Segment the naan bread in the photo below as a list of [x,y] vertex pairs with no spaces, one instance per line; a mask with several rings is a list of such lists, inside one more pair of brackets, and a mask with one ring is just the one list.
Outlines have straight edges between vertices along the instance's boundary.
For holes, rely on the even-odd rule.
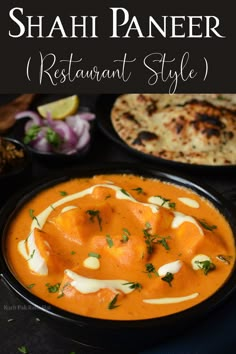
[[111,113],[111,118],[113,126],[115,130],[123,141],[131,147],[144,153],[170,160],[192,164],[213,165],[231,165],[236,164],[236,94],[126,94],[118,97],[113,106]]

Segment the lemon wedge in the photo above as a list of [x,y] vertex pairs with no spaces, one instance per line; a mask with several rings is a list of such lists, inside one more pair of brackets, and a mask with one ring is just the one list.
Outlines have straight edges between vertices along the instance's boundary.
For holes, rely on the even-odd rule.
[[40,115],[45,118],[49,115],[50,115],[52,119],[63,119],[68,116],[73,114],[78,110],[79,104],[79,98],[77,95],[74,95],[54,101],[37,107],[37,110]]

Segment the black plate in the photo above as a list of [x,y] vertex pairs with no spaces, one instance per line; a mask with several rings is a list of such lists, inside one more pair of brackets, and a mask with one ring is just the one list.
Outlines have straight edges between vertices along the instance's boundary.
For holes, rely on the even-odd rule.
[[170,168],[174,168],[178,170],[183,169],[187,171],[188,170],[192,172],[212,172],[229,173],[236,170],[236,165],[215,165],[217,166],[208,165],[192,164],[174,161],[165,159],[141,152],[131,147],[124,142],[115,131],[111,122],[111,117],[110,113],[115,100],[119,95],[108,94],[106,95],[101,95],[97,103],[96,110],[97,120],[98,126],[101,130],[107,137],[111,139],[117,144],[130,153],[143,160],[148,162],[152,164],[152,167],[165,166]]
[[204,325],[204,321],[211,317],[210,312],[230,298],[236,287],[236,275],[235,268],[224,285],[208,299],[201,303],[184,311],[171,315],[155,319],[131,321],[118,321],[95,319],[73,314],[48,304],[30,292],[17,281],[8,263],[6,256],[6,235],[10,223],[19,209],[36,194],[40,191],[55,184],[69,179],[75,177],[89,177],[95,174],[120,173],[132,173],[171,182],[181,186],[190,188],[204,197],[214,204],[217,209],[223,214],[228,221],[234,233],[236,234],[235,208],[229,202],[216,192],[182,176],[168,173],[163,170],[158,171],[150,168],[144,165],[141,169],[135,165],[127,164],[116,164],[76,170],[68,170],[65,174],[37,184],[28,188],[12,198],[5,206],[0,213],[0,230],[2,237],[0,249],[0,273],[4,282],[17,295],[27,304],[34,306],[49,323],[51,327],[56,329],[62,334],[84,344],[107,349],[114,353],[117,349],[119,353],[126,351],[130,353],[136,350],[141,350],[153,345],[157,345],[171,336],[176,334],[197,323],[197,327]]

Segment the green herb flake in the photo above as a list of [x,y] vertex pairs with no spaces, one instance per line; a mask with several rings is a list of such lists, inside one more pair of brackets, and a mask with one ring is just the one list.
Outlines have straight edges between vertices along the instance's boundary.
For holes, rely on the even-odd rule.
[[29,354],[29,352],[26,346],[22,346],[17,348],[19,352],[25,354]]
[[195,261],[195,262],[199,268],[199,269],[203,270],[204,274],[206,275],[211,271],[215,270],[216,267],[215,264],[208,260],[204,260],[206,261]]
[[156,274],[154,275],[159,276],[158,273],[152,263],[149,263],[145,264],[146,271],[144,272],[147,273],[149,278],[151,278],[151,273]]
[[222,262],[228,264],[228,266],[231,262],[232,257],[231,256],[217,255],[216,258]]
[[140,283],[136,282],[128,282],[123,284],[124,285],[128,285],[130,289],[139,290],[139,292],[142,288],[142,285]]
[[[153,248],[153,242],[155,238],[155,237],[152,236],[149,231],[152,229],[149,227],[143,230],[143,232],[145,241],[147,248],[148,254],[152,254],[154,246]],[[146,227],[150,225],[149,223],[145,223]]]
[[106,241],[110,249],[111,248],[114,246],[114,243],[110,235],[108,233],[106,236]]
[[144,237],[147,248],[148,254],[152,254],[154,249],[154,245],[157,244],[161,244],[166,250],[170,250],[169,246],[166,240],[170,238],[170,236],[163,237],[158,235],[153,235],[150,233],[151,227],[150,223],[148,222],[145,223],[146,228],[144,229],[143,230]]
[[102,220],[100,215],[100,211],[98,210],[87,210],[86,212],[90,217],[90,221],[93,222],[94,222],[94,218],[96,218],[97,219],[100,231],[102,231],[102,224],[101,226]]
[[62,144],[63,140],[59,134],[51,128],[49,126],[46,131],[46,138],[49,143],[50,144],[55,148],[57,148]]
[[51,204],[50,206],[52,210],[55,210],[54,206]]
[[127,243],[129,239],[129,237],[127,235],[123,234],[122,237],[121,242],[123,243]]
[[113,299],[112,299],[108,305],[108,309],[111,310],[116,308],[120,306],[121,305],[116,305],[119,294],[116,294]]
[[165,276],[161,278],[163,281],[167,282],[170,287],[172,286],[171,282],[173,281],[174,277],[172,273],[168,272],[167,272]]
[[34,249],[27,260],[28,261],[32,259],[34,255],[36,250]]
[[111,196],[110,194],[106,196],[105,199],[106,200],[112,197]]
[[31,289],[37,284],[33,283],[31,284],[30,284],[26,287],[29,289]]
[[61,196],[67,196],[69,194],[65,191],[61,191],[59,192]]
[[36,139],[39,132],[40,132],[41,128],[39,125],[32,125],[27,131],[25,134],[25,135],[23,139],[24,144],[28,144],[32,141]]
[[161,199],[163,201],[161,205],[162,206],[164,206],[166,203],[169,207],[170,208],[175,209],[176,205],[176,204],[175,202],[171,202],[171,200],[163,197],[159,195],[157,197]]
[[137,192],[137,194],[144,194],[144,192],[142,188],[140,187],[136,187],[138,188],[133,188],[132,190]]
[[203,219],[198,219],[197,221],[199,222],[201,226],[207,230],[212,231],[218,227],[215,225],[210,225]]
[[124,189],[123,188],[119,190],[125,195],[129,197],[130,197],[129,193]]
[[101,255],[95,252],[89,252],[88,255],[89,257],[93,257],[98,259],[101,258]]
[[49,284],[51,283],[47,283],[45,284],[48,289],[49,293],[54,293],[58,292],[59,289],[61,284],[59,283],[57,283],[54,285]]
[[160,239],[157,240],[157,243],[161,244],[166,250],[170,250],[170,248],[166,240],[171,238],[170,237],[170,236],[163,237],[159,236],[156,237]]
[[77,254],[76,253],[76,252],[72,250],[70,254],[73,255]]
[[171,209],[175,209],[176,205],[176,203],[174,202],[169,202],[168,204]]
[[37,218],[34,214],[34,210],[33,209],[29,209],[29,214],[32,220],[35,220],[39,228],[40,228],[40,226],[39,222]]
[[129,238],[130,234],[131,235],[128,229],[127,228],[123,228],[122,231],[123,232],[121,242],[124,243],[128,242]]

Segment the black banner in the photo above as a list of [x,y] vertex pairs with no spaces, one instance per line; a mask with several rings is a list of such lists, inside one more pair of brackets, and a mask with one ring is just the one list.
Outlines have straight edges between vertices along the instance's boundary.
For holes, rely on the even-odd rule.
[[234,12],[226,2],[200,1],[196,2],[184,1],[168,1],[162,2],[154,0],[146,1],[99,1],[89,0],[83,1],[69,0],[61,2],[55,0],[34,2],[26,0],[1,2],[0,38],[1,44],[0,71],[0,93],[33,92],[73,92],[96,93],[143,92],[229,92],[235,92],[236,72],[235,64],[236,60],[234,17]]

